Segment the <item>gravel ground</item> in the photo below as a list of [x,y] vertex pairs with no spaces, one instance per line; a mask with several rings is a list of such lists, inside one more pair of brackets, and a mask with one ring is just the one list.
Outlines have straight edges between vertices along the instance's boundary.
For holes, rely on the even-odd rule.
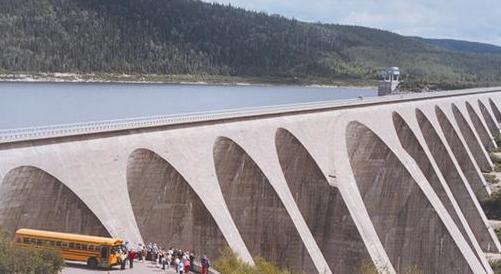
[[62,274],[86,274],[97,273],[106,274],[108,273],[113,274],[113,273],[117,274],[121,273],[134,274],[147,274],[151,273],[166,274],[176,274],[172,266],[170,270],[161,270],[161,266],[159,264],[155,265],[150,262],[140,263],[136,262],[133,269],[129,269],[128,264],[125,270],[120,270],[119,266],[115,266],[112,270],[96,270],[87,268],[85,264],[75,263],[69,263],[68,261],[67,265],[62,272]]

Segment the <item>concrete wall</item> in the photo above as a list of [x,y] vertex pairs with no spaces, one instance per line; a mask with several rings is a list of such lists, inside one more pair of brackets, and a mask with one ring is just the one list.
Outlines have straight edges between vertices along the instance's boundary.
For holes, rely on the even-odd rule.
[[491,193],[480,171],[493,167],[487,153],[496,147],[492,139],[499,133],[501,91],[466,95],[361,105],[276,115],[269,115],[58,138],[0,144],[0,225],[11,230],[27,227],[120,237],[135,243],[154,241],[164,245],[194,250],[215,257],[219,249],[229,246],[245,260],[252,263],[252,257],[261,256],[291,270],[318,273],[355,273],[360,265],[370,262],[386,273],[404,273],[414,266],[428,273],[492,273],[483,252],[500,253],[500,245],[479,205],[476,195],[485,196]]
[[471,273],[466,261],[456,259],[462,256],[461,252],[432,205],[405,167],[395,155],[378,136],[363,124],[356,122],[352,122],[348,125],[347,134],[347,147],[354,176],[372,222],[393,266],[398,273],[406,273],[416,266],[426,273]]
[[[425,115],[421,110],[416,110],[416,116],[420,130],[428,149],[431,154],[428,158],[430,162],[435,162],[437,166],[435,169],[436,173],[431,173],[424,171],[429,176],[438,176],[442,175],[444,177],[438,179],[445,182],[447,186],[443,186],[460,219],[463,214],[462,224],[464,219],[469,225],[464,225],[465,230],[468,232],[468,228],[472,229],[475,239],[471,240],[473,245],[477,242],[487,252],[491,251],[490,248],[495,245],[485,223],[486,218],[478,204],[476,196],[472,188],[468,182],[478,177],[468,179],[462,171],[460,164],[454,157],[454,153],[447,145],[443,143],[444,138],[441,138],[430,120]],[[426,152],[426,147],[421,147],[418,151],[421,149]],[[485,186],[481,185],[482,189]],[[451,210],[449,205],[448,210]]]
[[276,135],[276,145],[281,167],[293,197],[327,262],[331,270],[336,273],[351,273],[354,267],[370,262],[370,256],[353,221],[339,190],[330,184],[308,151],[295,136],[285,129],[278,129]]
[[[447,156],[447,151],[443,150],[443,145],[438,147],[440,151],[438,155],[426,150],[420,143],[417,137],[402,117],[398,113],[393,113],[393,120],[396,131],[400,141],[403,147],[416,162],[422,172],[441,201],[467,241],[471,248],[477,252],[477,259],[482,257],[480,246],[474,238],[471,231],[468,231],[468,227],[465,220],[461,218],[461,208],[457,203],[450,188],[442,174],[438,173],[433,164],[433,157],[442,155]],[[427,135],[436,139],[428,144],[432,146],[442,144],[434,132],[427,132]],[[453,178],[447,178],[452,182],[461,183],[458,174],[454,173]],[[478,235],[489,235],[484,229]],[[464,188],[459,188],[455,192],[464,193]],[[478,215],[471,216],[472,220],[479,220]],[[448,157],[445,161],[448,165],[452,166]],[[424,115],[419,110],[417,115]],[[468,195],[466,201],[472,200]],[[417,118],[425,119],[425,117],[419,116]],[[426,122],[426,120],[420,122]],[[471,205],[469,202],[467,205]],[[428,126],[430,125],[428,121]]]
[[226,248],[227,244],[222,233],[200,198],[181,175],[169,163],[153,152],[145,149],[138,149],[132,153],[129,159],[127,170],[127,181],[130,200],[136,221],[142,236],[149,241],[158,243],[164,247],[173,247],[185,250],[190,250],[198,254],[205,254],[211,257],[218,255],[217,251]]
[[29,166],[21,166],[8,172],[0,186],[0,212],[2,228],[9,231],[13,231],[20,227],[37,227],[41,229],[51,230],[55,230],[63,232],[73,232],[103,236],[109,236],[109,234],[98,219],[80,199],[76,195],[57,179],[49,174],[37,168]]

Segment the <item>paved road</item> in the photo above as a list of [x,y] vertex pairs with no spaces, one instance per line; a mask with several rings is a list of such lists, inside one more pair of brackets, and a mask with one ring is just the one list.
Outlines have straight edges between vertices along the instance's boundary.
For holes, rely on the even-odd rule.
[[71,263],[67,263],[67,267],[63,270],[62,274],[89,274],[93,273],[104,274],[118,274],[122,273],[127,274],[148,274],[152,273],[163,274],[175,274],[173,267],[169,270],[162,270],[159,264],[155,265],[150,262],[140,263],[135,262],[133,270],[128,268],[128,267],[124,270],[120,270],[118,266],[116,266],[111,270],[94,270],[87,268],[85,264]]

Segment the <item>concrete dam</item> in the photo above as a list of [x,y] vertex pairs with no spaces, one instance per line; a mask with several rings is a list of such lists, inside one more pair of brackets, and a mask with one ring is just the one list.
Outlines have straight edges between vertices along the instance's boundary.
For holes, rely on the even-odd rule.
[[0,132],[0,227],[12,231],[20,227],[118,237],[135,243],[156,242],[167,247],[172,246],[216,258],[220,249],[230,247],[247,263],[259,256],[293,271],[309,273],[356,273],[360,265],[370,262],[382,273],[404,273],[417,267],[424,273],[493,273],[485,253],[501,253],[501,246],[478,201],[493,194],[483,175],[494,167],[488,153],[497,150],[495,139],[500,134],[501,112],[501,88],[491,88],[307,104],[178,117],[160,117],[14,130]]

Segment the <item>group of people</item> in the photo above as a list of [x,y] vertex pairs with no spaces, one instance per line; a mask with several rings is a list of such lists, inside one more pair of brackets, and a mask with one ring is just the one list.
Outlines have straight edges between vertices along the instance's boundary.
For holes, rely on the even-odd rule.
[[[175,267],[176,273],[181,274],[187,274],[194,271],[194,267],[195,255],[189,251],[184,251],[172,248],[172,247],[167,250],[154,243],[148,243],[147,245],[139,244],[137,249],[132,249],[127,241],[119,251],[119,253],[121,260],[121,269],[125,269],[126,263],[129,263],[130,268],[133,268],[133,264],[136,257],[139,262],[151,261],[152,263],[161,265],[163,271],[172,267]],[[200,260],[200,265],[199,272],[202,274],[207,274],[210,266],[210,262],[207,256],[203,255]]]
[[137,251],[131,248],[128,242],[127,242],[122,246],[115,251],[116,254],[119,258],[121,270],[125,269],[126,264],[129,263],[130,268],[133,268],[134,262],[134,261],[140,252]]

